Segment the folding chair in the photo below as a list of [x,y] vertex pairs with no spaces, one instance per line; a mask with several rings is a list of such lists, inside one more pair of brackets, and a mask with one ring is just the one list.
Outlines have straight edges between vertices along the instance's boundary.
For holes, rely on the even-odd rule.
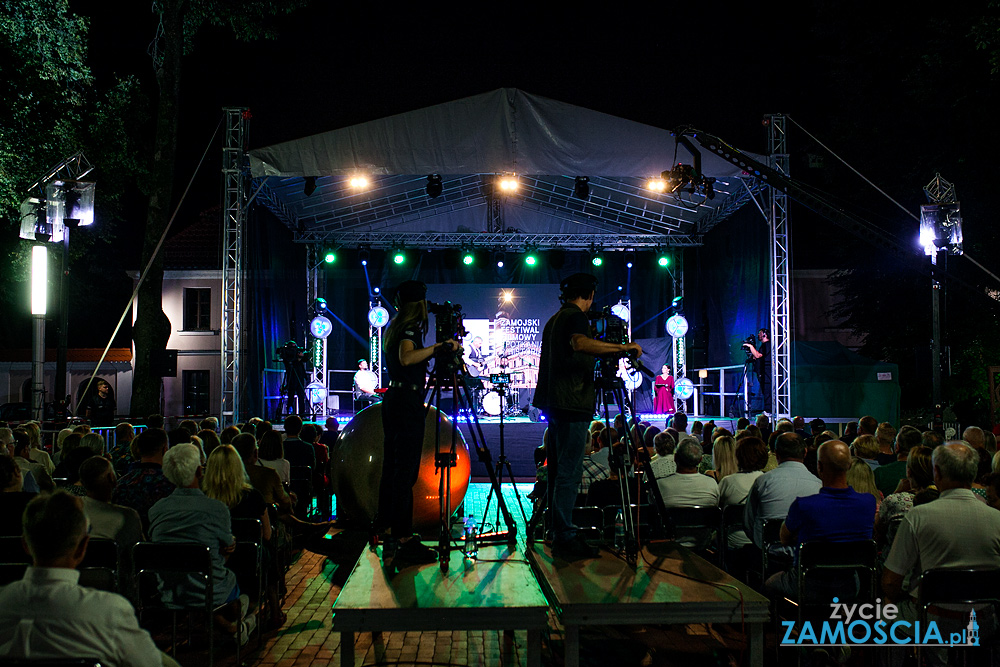
[[[919,588],[918,607],[919,619],[923,627],[927,627],[929,610],[933,605],[946,604],[968,605],[970,609],[970,618],[969,625],[973,626],[973,618],[971,614],[975,605],[992,604],[994,615],[1000,602],[1000,568],[933,568],[923,572]],[[990,657],[989,664],[996,664],[993,654],[996,641],[989,644]],[[918,665],[922,656],[918,647]],[[962,656],[967,663],[967,654]]]
[[[719,565],[722,565],[722,552],[724,545],[722,538],[722,529],[723,511],[717,506],[664,507],[664,524],[668,535],[674,539],[689,537],[697,542],[692,550]],[[713,541],[715,546],[711,549]]]
[[722,568],[727,570],[727,558],[729,550],[729,538],[734,531],[744,529],[744,518],[745,504],[733,504],[725,507],[722,513],[721,535],[722,555]]
[[603,525],[603,513],[601,509],[596,507],[573,507],[572,520],[586,539],[590,541],[601,541],[603,537],[602,533]]
[[[137,592],[136,610],[141,623],[142,613],[149,604],[144,590],[151,582],[157,582],[159,575],[188,576],[201,578],[205,585],[203,604],[188,607],[163,603],[161,607],[171,612],[173,625],[172,636],[172,655],[176,656],[176,623],[178,611],[201,611],[205,612],[209,646],[209,666],[214,665],[214,613],[229,604],[214,605],[213,568],[210,548],[200,543],[161,543],[139,542],[133,549],[133,569]],[[239,652],[242,641],[242,620],[243,612],[242,608],[238,611],[237,633],[236,664],[240,664]]]
[[290,466],[290,490],[296,494],[297,500],[294,510],[295,515],[301,519],[306,520],[309,514],[313,494],[312,477],[313,479],[312,470],[309,466]]
[[[249,571],[251,568],[254,575],[253,587],[257,590],[257,603],[254,609],[258,610],[265,595],[265,588],[267,584],[264,571],[264,550],[261,519],[235,518],[231,520],[231,529],[236,541],[236,549],[227,562],[227,566],[239,575],[241,571]],[[257,623],[257,631],[258,649],[262,640],[261,631],[262,623]],[[240,590],[244,589],[243,581]],[[252,587],[246,586],[247,591]]]
[[118,592],[119,553],[117,544],[113,539],[99,538],[91,538],[88,543],[87,549],[84,559],[77,568],[80,572],[80,585],[111,592]]

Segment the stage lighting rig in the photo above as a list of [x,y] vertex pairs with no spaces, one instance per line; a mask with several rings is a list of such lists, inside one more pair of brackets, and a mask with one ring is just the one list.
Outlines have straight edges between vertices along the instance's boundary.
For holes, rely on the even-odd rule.
[[430,174],[427,178],[427,183],[425,187],[426,194],[431,198],[435,198],[441,195],[443,190],[443,183],[441,175],[437,174]]
[[323,261],[328,264],[332,264],[336,262],[337,256],[335,248],[329,248],[324,251],[323,256]]
[[579,199],[586,200],[589,198],[590,194],[589,178],[585,176],[579,176],[575,178],[574,189],[574,196]]
[[603,264],[603,254],[601,250],[593,246],[592,245],[589,253],[591,264],[595,267],[601,267]]
[[358,258],[361,265],[366,266],[370,258],[370,248],[367,246],[361,246],[358,250]]
[[465,266],[470,266],[474,265],[475,261],[475,253],[474,248],[467,247],[463,247],[462,256],[462,261]]
[[400,245],[393,250],[392,257],[393,262],[397,265],[401,265],[405,263],[406,259],[405,249]]

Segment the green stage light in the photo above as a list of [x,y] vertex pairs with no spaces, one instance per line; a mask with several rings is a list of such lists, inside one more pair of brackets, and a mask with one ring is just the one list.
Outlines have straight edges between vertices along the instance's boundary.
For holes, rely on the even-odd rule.
[[599,254],[595,254],[591,260],[593,266],[598,267],[602,266],[603,262],[603,257]]
[[405,252],[401,250],[397,250],[393,256],[393,262],[398,265],[404,264],[406,259]]
[[323,259],[325,263],[330,264],[334,263],[336,260],[336,252],[333,250],[327,250],[324,254]]
[[524,261],[526,265],[531,266],[535,266],[537,262],[537,258],[535,254],[530,253],[525,256]]
[[465,252],[462,260],[464,265],[469,266],[473,265],[475,260],[474,254],[470,252]]
[[658,257],[657,262],[660,267],[666,268],[670,266],[671,261],[669,255],[665,254],[660,254]]

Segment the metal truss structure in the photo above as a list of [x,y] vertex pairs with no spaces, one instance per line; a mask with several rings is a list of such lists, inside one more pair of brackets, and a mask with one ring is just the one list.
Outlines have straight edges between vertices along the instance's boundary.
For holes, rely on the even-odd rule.
[[244,185],[248,174],[247,151],[249,109],[244,107],[224,108],[226,128],[224,140],[222,168],[223,182],[223,231],[221,353],[221,398],[220,423],[223,427],[237,423],[240,417],[240,369],[242,322],[243,245],[243,235],[247,206]]
[[436,249],[459,248],[463,245],[486,248],[500,248],[515,250],[529,247],[541,250],[555,248],[570,250],[585,250],[595,247],[606,251],[623,250],[633,248],[653,248],[671,246],[702,246],[702,234],[642,235],[600,234],[554,234],[463,232],[352,232],[334,234],[327,234],[305,231],[295,234],[295,240],[302,243],[327,244],[345,247],[365,246],[371,249],[391,249],[402,245],[409,248]]
[[[789,196],[785,191],[773,186],[767,189],[770,206],[769,226],[771,246],[771,329],[772,380],[771,413],[777,418],[791,416],[791,362],[792,330],[790,318],[791,306],[791,253],[789,219]],[[786,118],[783,114],[767,115],[769,166],[784,176],[789,176],[789,154],[787,145]]]
[[[361,192],[351,188],[346,176],[317,177],[315,194],[307,197],[302,192],[302,178],[258,179],[255,184],[259,200],[294,231],[299,242],[351,245],[363,237],[384,238],[413,247],[439,247],[423,245],[428,239],[427,232],[404,231],[405,226],[444,214],[482,207],[485,212],[487,241],[482,234],[446,236],[432,233],[433,242],[448,246],[471,242],[485,245],[508,244],[508,234],[535,238],[540,249],[561,242],[559,247],[588,248],[593,244],[624,248],[623,238],[644,240],[643,247],[662,245],[701,245],[701,236],[761,190],[759,180],[749,175],[716,183],[719,195],[713,201],[693,202],[685,195],[650,193],[641,179],[591,177],[589,195],[585,200],[574,195],[574,177],[518,175],[518,190],[495,197],[495,174],[471,174],[444,179],[440,196],[428,197],[425,176],[397,175],[375,177],[367,191]],[[531,235],[504,227],[504,207],[519,207],[579,226],[580,233]]]

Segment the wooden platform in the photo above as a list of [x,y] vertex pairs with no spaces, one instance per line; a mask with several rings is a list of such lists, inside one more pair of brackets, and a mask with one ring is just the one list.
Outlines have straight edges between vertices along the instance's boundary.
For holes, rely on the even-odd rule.
[[768,599],[673,541],[650,544],[643,549],[634,568],[612,553],[602,550],[599,558],[570,563],[553,557],[547,544],[535,543],[529,547],[528,557],[538,578],[566,629],[566,666],[579,666],[579,628],[583,625],[637,625],[717,622],[739,624],[743,621],[750,626],[750,663],[756,667],[763,665],[763,627],[769,618]]
[[540,666],[541,633],[546,627],[548,603],[523,554],[506,546],[485,546],[480,548],[478,561],[466,560],[460,552],[452,552],[448,573],[442,573],[438,564],[409,567],[396,572],[383,569],[379,553],[365,548],[333,606],[333,631],[341,633],[341,665],[354,666],[354,633],[390,631],[446,631],[504,629],[511,637],[514,630],[527,630],[528,641],[527,654],[529,667]]

